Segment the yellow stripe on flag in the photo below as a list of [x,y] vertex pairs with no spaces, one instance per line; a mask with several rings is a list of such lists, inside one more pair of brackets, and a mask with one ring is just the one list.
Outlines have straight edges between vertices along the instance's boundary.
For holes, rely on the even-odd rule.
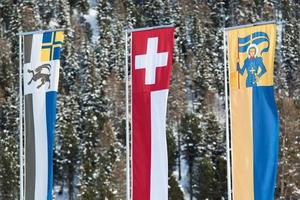
[[243,90],[235,90],[231,91],[231,110],[234,110],[231,115],[232,119],[232,168],[233,190],[233,194],[234,200],[254,200],[253,167],[253,139],[252,116],[252,89],[245,89]]

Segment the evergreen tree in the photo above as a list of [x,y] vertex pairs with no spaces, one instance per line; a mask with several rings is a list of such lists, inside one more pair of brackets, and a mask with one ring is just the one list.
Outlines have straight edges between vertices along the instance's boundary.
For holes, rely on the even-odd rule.
[[60,70],[60,74],[59,93],[57,101],[57,121],[55,155],[54,176],[56,184],[59,188],[58,192],[63,195],[65,191],[68,191],[68,196],[69,200],[75,199],[79,189],[78,187],[79,181],[76,175],[78,175],[80,163],[79,155],[81,141],[80,143],[81,119],[81,114],[79,100],[79,93],[78,88],[80,84],[78,81],[79,77],[79,59],[77,50],[78,48],[77,44],[71,44],[77,36],[71,27],[70,4],[65,1],[58,1],[56,7],[58,17],[57,21],[60,26],[66,29],[65,34],[65,39],[61,59],[62,70]]
[[184,200],[183,192],[182,191],[178,184],[178,183],[175,177],[172,175],[171,177],[170,175],[168,182],[169,182],[168,199],[171,200]]
[[195,177],[192,182],[194,187],[195,195],[196,199],[217,199],[219,198],[215,198],[216,193],[215,188],[214,170],[213,165],[211,162],[208,158],[206,158],[198,160],[195,166]]
[[178,172],[178,178],[180,181],[181,177],[181,134],[179,130],[180,129],[181,121],[182,118],[186,112],[187,107],[186,103],[186,99],[185,78],[184,74],[183,69],[179,67],[178,63],[174,63],[176,64],[173,64],[172,74],[170,88],[170,93],[168,103],[169,101],[167,120],[168,118],[168,124],[171,124],[170,128],[171,128],[173,136],[171,137],[176,137],[175,141],[178,143],[174,145],[174,151],[176,150],[177,154]]
[[38,0],[37,3],[38,12],[39,16],[40,23],[42,28],[47,29],[50,24],[50,22],[53,18],[55,14],[55,5],[54,1],[50,0]]
[[210,7],[211,11],[211,17],[210,17],[212,25],[211,27],[212,31],[211,36],[210,34],[211,39],[212,49],[210,49],[211,59],[213,63],[212,70],[212,76],[214,76],[209,78],[213,80],[213,87],[220,96],[224,96],[224,70],[223,61],[224,63],[223,54],[224,56],[223,47],[223,29],[225,26],[226,12],[225,1],[212,0],[208,2],[208,6]]
[[300,149],[296,146],[299,146],[300,139],[299,134],[300,123],[299,118],[295,121],[290,119],[298,118],[300,112],[300,108],[297,106],[295,106],[295,102],[290,97],[286,97],[279,100],[278,108],[282,111],[280,114],[281,134],[280,137],[280,156],[278,169],[276,197],[280,199],[298,199],[300,196],[296,191],[299,190],[299,173],[295,169],[299,168],[300,162]]
[[19,138],[19,116],[17,106],[19,102],[18,93],[18,82],[15,82],[15,73],[14,66],[9,56],[10,52],[10,45],[4,40],[0,38],[0,42],[3,53],[1,50],[0,61],[0,128],[0,194],[0,198],[3,199],[13,200],[18,198],[19,192],[19,144],[18,146]]
[[143,15],[145,22],[144,26],[159,26],[165,16],[162,9],[164,4],[162,0],[147,0],[149,1],[144,1],[142,5],[143,13]]
[[[125,199],[125,161],[124,50],[124,29],[170,24],[175,26],[175,44],[168,113],[169,199],[181,199],[191,196],[195,199],[226,199],[226,172],[225,143],[223,59],[223,27],[233,26],[262,21],[275,20],[284,22],[278,29],[275,70],[275,89],[280,116],[281,133],[280,138],[280,155],[275,199],[299,199],[299,143],[299,107],[300,103],[299,36],[300,31],[299,20],[299,2],[292,0],[237,1],[195,0],[184,1],[180,0],[153,0],[149,1],[139,0],[59,0],[55,1],[45,0],[29,0],[23,1],[1,0],[0,6],[0,152],[0,199],[17,199],[19,195],[19,177],[18,85],[19,39],[16,34],[20,31],[31,31],[41,29],[64,28],[65,40],[62,50],[59,91],[57,102],[57,125],[56,130],[54,187],[57,199]],[[188,168],[188,175],[181,170]]]
[[70,3],[71,8],[75,8],[79,10],[79,12],[86,14],[87,14],[89,7],[89,5],[88,0],[71,0],[69,1]]
[[175,137],[171,130],[169,128],[167,131],[167,137],[168,157],[168,164],[169,188],[169,193],[168,195],[170,200],[176,199],[179,200],[183,200],[183,193],[174,175],[173,174],[174,169],[175,171],[176,161],[178,159],[178,155],[176,146],[176,142]]
[[215,164],[215,174],[214,174],[216,182],[215,180],[215,183],[214,187],[215,189],[215,193],[216,199],[226,199],[227,195],[227,162],[224,156],[220,156],[217,160]]
[[195,161],[198,157],[199,155],[199,151],[198,147],[200,142],[202,139],[202,131],[199,125],[199,118],[193,114],[186,114],[182,120],[181,130],[180,131],[182,135],[182,145],[184,158],[187,162],[188,167],[189,189],[189,195],[191,200],[192,200],[194,196],[193,191],[194,171]]

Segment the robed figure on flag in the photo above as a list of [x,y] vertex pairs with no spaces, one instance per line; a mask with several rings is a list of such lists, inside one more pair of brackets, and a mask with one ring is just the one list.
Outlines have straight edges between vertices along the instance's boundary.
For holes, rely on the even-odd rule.
[[231,29],[227,31],[228,40],[228,55],[230,82],[230,96],[231,130],[232,182],[233,200],[270,200],[274,199],[275,184],[276,184],[279,138],[279,123],[277,107],[275,101],[273,83],[274,62],[276,35],[276,25],[272,23],[270,24],[257,25],[241,28]]
[[23,79],[25,106],[25,200],[52,200],[53,173],[53,161],[54,139],[56,112],[56,99],[58,86],[60,62],[60,54],[64,36],[62,31],[49,31],[45,32],[40,32],[24,35],[23,44],[24,48],[23,67]]
[[132,200],[164,200],[168,199],[168,164],[166,134],[166,121],[167,101],[172,64],[172,60],[174,40],[174,27],[169,28],[160,28],[152,30],[136,31],[132,32],[131,61],[132,59],[132,169]]

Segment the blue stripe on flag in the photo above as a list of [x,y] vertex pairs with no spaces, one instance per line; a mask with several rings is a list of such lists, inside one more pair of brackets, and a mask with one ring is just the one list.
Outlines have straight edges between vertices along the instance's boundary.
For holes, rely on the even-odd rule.
[[263,42],[268,42],[268,46],[263,49],[262,49],[261,53],[268,52],[269,48],[269,38],[267,34],[263,32],[256,32],[252,34],[252,39],[254,40],[250,43],[251,39],[251,35],[249,35],[247,36],[242,38],[238,38],[239,48],[239,52],[246,52],[250,44],[252,44],[252,43],[258,45]]
[[253,133],[254,165],[254,194],[255,200],[273,200],[274,196],[277,172],[278,152],[279,144],[279,122],[277,108],[275,101],[274,95],[274,91],[273,86],[265,86],[263,87],[253,87]]
[[264,37],[268,38],[269,41],[269,39],[268,35],[264,32],[256,32],[252,34],[253,39],[254,38],[263,36]]
[[239,48],[239,52],[243,52],[241,53],[246,52],[247,52],[247,50],[250,44],[244,46],[240,46]]
[[242,38],[238,38],[238,40],[239,44],[243,44],[249,42],[251,38],[251,36],[249,35],[247,36]]
[[252,43],[257,45],[263,42],[267,42],[269,41],[265,38],[258,38],[254,40],[253,41]]
[[48,193],[47,200],[52,200],[52,196],[53,178],[53,161],[54,141],[55,128],[56,118],[56,101],[57,93],[56,91],[46,92],[46,111],[47,125],[47,129],[48,149]]

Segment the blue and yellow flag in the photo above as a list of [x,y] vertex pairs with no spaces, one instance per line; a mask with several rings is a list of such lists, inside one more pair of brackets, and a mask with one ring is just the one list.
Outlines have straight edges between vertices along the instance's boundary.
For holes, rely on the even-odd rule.
[[25,200],[52,200],[53,176],[53,161],[56,115],[56,102],[59,78],[60,56],[62,46],[64,38],[63,31],[40,31],[24,35],[24,51],[23,76],[25,111],[25,186]]
[[232,163],[232,172],[233,200],[270,200],[274,199],[274,195],[277,171],[279,134],[279,126],[278,113],[274,96],[273,82],[274,60],[276,37],[276,24],[267,24],[229,30],[228,31],[228,48],[229,54],[228,58],[230,70],[230,92],[231,114],[231,131]]
[[63,44],[64,36],[62,31],[55,31],[53,32],[47,32],[43,33],[42,43],[41,56],[41,61],[45,62],[53,60],[60,60],[61,46]]

